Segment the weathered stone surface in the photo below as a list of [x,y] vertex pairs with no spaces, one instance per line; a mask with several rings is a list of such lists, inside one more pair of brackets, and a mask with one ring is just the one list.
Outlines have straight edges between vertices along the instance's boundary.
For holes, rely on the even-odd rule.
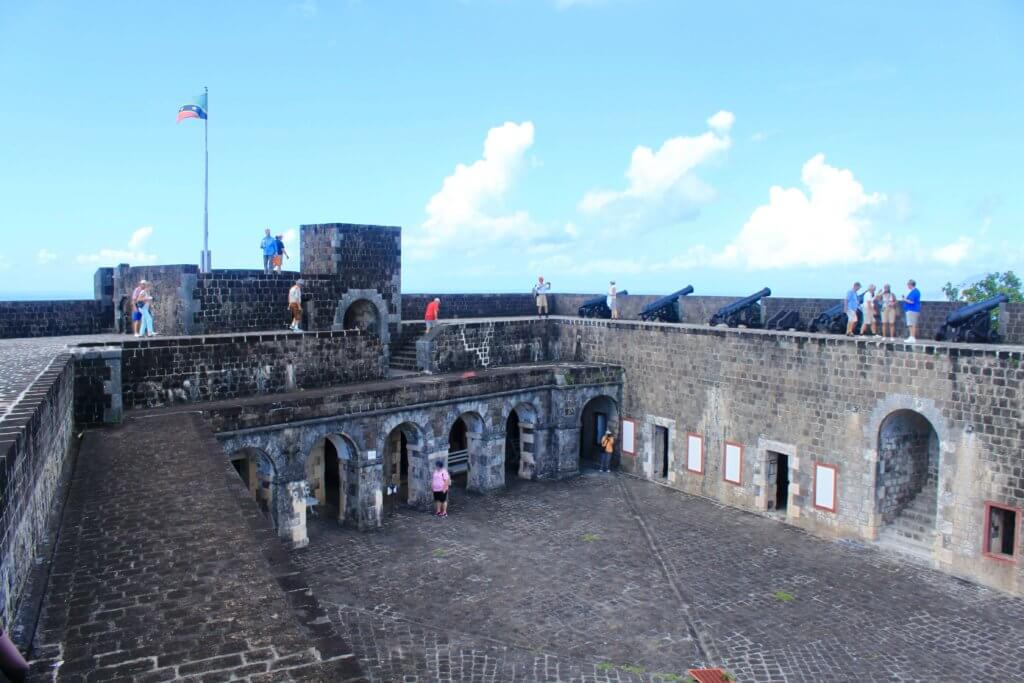
[[111,331],[113,327],[114,315],[113,307],[109,302],[100,300],[48,300],[44,301],[0,301],[0,338],[46,337],[50,336],[96,334]]
[[285,555],[206,428],[194,415],[174,415],[137,422],[130,420],[120,429],[88,432],[76,470],[54,559],[36,646],[41,656],[32,664],[38,678],[55,669],[61,681],[88,674],[90,680],[155,677],[161,680],[203,674],[220,680],[274,671],[273,680],[356,680],[362,677],[347,645],[325,621],[326,614]]

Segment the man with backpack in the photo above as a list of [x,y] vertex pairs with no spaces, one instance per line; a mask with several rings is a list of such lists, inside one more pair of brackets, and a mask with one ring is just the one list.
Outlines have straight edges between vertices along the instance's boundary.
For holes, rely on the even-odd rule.
[[273,264],[274,257],[278,254],[277,240],[271,234],[270,228],[266,228],[265,232],[265,236],[262,240],[260,245],[263,256],[264,270],[266,274],[270,274]]

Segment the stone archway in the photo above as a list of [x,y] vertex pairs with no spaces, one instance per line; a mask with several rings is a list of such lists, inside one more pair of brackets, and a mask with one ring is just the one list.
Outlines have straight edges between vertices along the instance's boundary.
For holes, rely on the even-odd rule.
[[275,496],[275,488],[277,477],[277,469],[271,457],[263,450],[253,447],[243,447],[231,452],[230,459],[231,463],[262,511],[276,529],[277,525],[277,512]]
[[505,435],[505,474],[506,478],[513,476],[523,479],[535,479],[537,467],[537,449],[536,430],[538,425],[537,410],[530,402],[520,402],[510,411],[506,420]]
[[391,429],[385,437],[382,462],[383,466],[381,487],[383,512],[393,512],[398,505],[416,506],[422,504],[422,484],[419,480],[423,478],[421,458],[425,440],[420,428],[411,422],[402,422]]
[[337,304],[332,330],[355,329],[362,329],[372,334],[379,336],[385,354],[389,353],[390,338],[389,315],[388,304],[377,289],[351,289],[346,291]]
[[342,523],[348,520],[354,521],[357,510],[356,501],[349,496],[349,485],[356,477],[355,466],[358,456],[358,451],[350,438],[343,434],[328,433],[316,441],[307,453],[304,467],[311,496],[317,499],[319,509],[317,513],[324,517],[330,517]]
[[892,524],[908,507],[923,508],[920,512],[930,517],[931,525],[934,529],[940,450],[939,437],[931,422],[922,414],[912,410],[902,409],[891,413],[884,419],[879,427],[877,442],[878,461],[875,486],[877,511],[885,524]]
[[380,312],[374,304],[367,299],[359,299],[351,304],[344,312],[343,321],[343,329],[359,329],[374,335],[379,335],[382,321]]
[[485,460],[484,445],[484,420],[477,412],[464,412],[455,419],[449,431],[447,461],[449,473],[452,477],[452,486],[477,491],[484,490],[480,481]]
[[[584,406],[581,412],[580,431],[579,468],[589,467],[596,468],[599,462],[601,447],[600,443],[605,431],[610,430],[616,438],[616,451],[620,448],[619,422],[620,418],[618,405],[612,397],[605,395],[599,395],[589,400]],[[616,465],[613,453],[613,467]]]

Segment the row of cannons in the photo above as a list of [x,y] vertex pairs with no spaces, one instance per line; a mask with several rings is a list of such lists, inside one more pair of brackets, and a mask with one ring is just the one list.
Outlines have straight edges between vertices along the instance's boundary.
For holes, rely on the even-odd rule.
[[[804,331],[815,333],[843,334],[848,323],[844,301],[821,312],[808,323],[803,322],[798,310],[781,310],[766,319],[762,300],[772,295],[768,287],[720,308],[707,322],[713,326],[721,325],[762,329]],[[945,321],[935,334],[935,340],[969,343],[997,343],[1002,340],[991,324],[993,311],[1009,299],[1004,293],[992,298],[965,306],[948,314]],[[675,323],[681,322],[680,299],[694,292],[691,284],[684,288],[654,301],[643,307],[640,316],[642,320]],[[611,312],[603,295],[585,301],[578,309],[578,316],[585,318],[611,318]],[[863,309],[857,311],[857,326],[863,324]],[[863,293],[858,298],[863,304]],[[629,295],[626,290],[619,295]]]

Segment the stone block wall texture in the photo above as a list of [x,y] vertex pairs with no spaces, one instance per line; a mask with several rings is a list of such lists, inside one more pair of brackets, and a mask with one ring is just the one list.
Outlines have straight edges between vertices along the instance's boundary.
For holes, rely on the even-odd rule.
[[[1023,588],[1021,564],[981,557],[985,501],[1018,507],[1024,502],[1024,425],[1021,421],[1024,353],[1021,348],[887,343],[792,333],[602,321],[552,320],[549,343],[552,357],[621,365],[626,371],[621,415],[637,420],[637,456],[623,459],[624,467],[644,476],[653,476],[653,427],[672,419],[678,432],[673,442],[671,486],[755,511],[762,496],[766,451],[775,450],[790,454],[792,501],[787,521],[822,534],[872,539],[884,523],[875,501],[884,491],[876,490],[880,424],[897,410],[912,410],[926,417],[939,438],[938,490],[939,506],[934,556],[941,567],[1017,593]],[[835,513],[814,507],[814,462],[838,466],[837,506]],[[698,434],[704,439],[704,470],[702,475],[685,470],[685,432]],[[727,440],[743,448],[740,484],[723,481],[723,459]]]
[[1024,345],[1024,303],[1011,303],[1001,305],[999,316],[999,331],[1006,343]]
[[249,331],[266,331],[284,329],[290,324],[291,316],[287,308],[288,290],[300,276],[298,272],[290,271],[268,275],[262,270],[214,270],[207,274],[199,274],[192,296],[197,305],[193,318],[195,333],[210,334]]
[[550,326],[547,320],[498,321],[477,323],[446,323],[436,327],[417,342],[417,363],[419,367],[435,372],[451,372],[517,364],[542,362],[550,358],[547,342]]
[[101,300],[48,300],[46,301],[8,301],[0,302],[0,338],[34,337],[97,334],[111,331],[113,327],[114,313],[112,306]]
[[122,341],[122,380],[123,402],[125,408],[153,407],[173,404],[226,399],[323,387],[385,378],[387,371],[383,346],[379,338],[356,330],[299,334],[281,333],[221,335]]
[[104,347],[90,348],[72,349],[75,358],[74,369],[74,412],[75,424],[80,428],[120,423],[123,415],[121,367],[122,353],[120,347]]
[[118,313],[119,323],[116,328],[121,331],[131,330],[131,295],[142,278],[151,283],[151,292],[154,298],[151,307],[154,319],[154,329],[162,335],[193,334],[197,332],[195,317],[197,305],[193,295],[199,278],[198,266],[189,264],[150,266],[132,266],[123,263],[114,270],[114,303]]
[[35,563],[37,551],[47,534],[49,517],[71,446],[73,431],[74,370],[71,355],[65,354],[56,358],[47,370],[41,374],[0,419],[0,626],[9,627],[20,600],[25,583]]
[[536,308],[533,295],[527,293],[513,293],[509,294],[402,294],[402,319],[408,321],[422,320],[427,305],[435,296],[441,299],[441,318],[446,319],[527,316],[536,315]]

